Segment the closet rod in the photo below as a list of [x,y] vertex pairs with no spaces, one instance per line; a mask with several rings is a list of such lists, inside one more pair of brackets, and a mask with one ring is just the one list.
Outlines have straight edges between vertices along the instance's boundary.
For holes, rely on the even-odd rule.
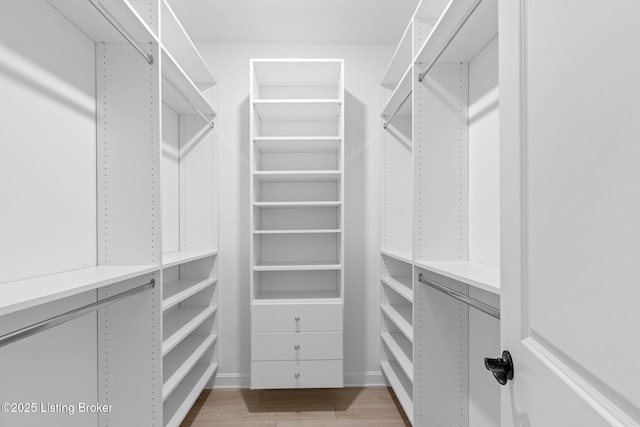
[[459,23],[453,32],[449,37],[444,45],[440,50],[435,57],[421,73],[419,74],[418,81],[422,82],[427,73],[428,73],[438,60],[443,53],[447,48],[464,25],[477,8],[481,1],[482,0],[477,0],[473,6],[465,15]]
[[409,92],[390,116],[387,121],[386,120],[382,128],[386,129],[395,116],[399,111],[407,100],[408,100],[412,93],[412,91],[409,91]]
[[102,4],[99,0],[88,0],[98,11],[129,43],[133,47],[134,47],[139,54],[144,57],[147,62],[151,65],[153,64],[154,60],[153,56],[144,50],[142,46],[136,41],[120,23]]
[[131,289],[103,299],[68,312],[63,313],[42,321],[20,329],[16,331],[0,336],[0,347],[2,347],[53,327],[64,323],[99,309],[113,302],[132,296],[141,292],[155,287],[155,280],[151,279],[149,283],[144,284]]
[[500,310],[493,307],[471,297],[465,295],[459,292],[426,278],[421,272],[419,275],[419,281],[454,298],[475,308],[497,319],[500,319]]
[[182,97],[185,102],[187,102],[192,109],[212,128],[214,128],[214,122],[208,119],[205,114],[200,111],[200,110],[179,88],[165,73],[161,73],[166,82]]

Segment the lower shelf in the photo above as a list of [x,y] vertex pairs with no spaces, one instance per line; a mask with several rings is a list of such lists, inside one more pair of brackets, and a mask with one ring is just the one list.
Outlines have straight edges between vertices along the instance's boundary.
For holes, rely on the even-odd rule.
[[413,392],[411,387],[408,392],[406,386],[408,385],[404,384],[396,372],[400,369],[396,363],[392,362],[381,362],[381,368],[383,372],[405,412],[412,424],[413,422],[413,405],[412,396]]
[[340,297],[339,290],[325,290],[275,291],[262,291],[256,294],[255,297],[254,303],[258,303],[262,302],[270,304],[281,302],[286,302],[290,301],[301,302],[298,300],[303,300],[306,302],[340,302]]
[[208,365],[196,365],[193,368],[164,403],[164,427],[178,427],[189,411],[199,395],[218,368],[218,364],[212,364]]
[[216,306],[209,306],[205,307],[180,307],[166,314],[163,319],[163,332],[162,354],[165,355],[177,345],[192,332],[214,314],[216,310]]
[[184,339],[181,344],[166,355],[163,360],[163,401],[167,398],[202,357],[214,344],[217,338],[217,335],[209,335],[200,334],[196,335],[191,335]]
[[[382,332],[381,337],[383,342],[387,348],[391,353],[410,381],[413,382],[413,364],[411,360],[406,354],[412,355],[412,346],[405,338],[403,342],[403,335],[398,333],[392,334],[394,333]],[[407,343],[404,346],[403,343]]]

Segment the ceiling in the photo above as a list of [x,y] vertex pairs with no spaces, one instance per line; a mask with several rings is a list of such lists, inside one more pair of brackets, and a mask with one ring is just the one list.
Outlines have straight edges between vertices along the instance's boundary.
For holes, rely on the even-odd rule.
[[417,5],[418,0],[168,0],[170,5],[190,35],[194,42],[245,42],[290,43],[398,43]]

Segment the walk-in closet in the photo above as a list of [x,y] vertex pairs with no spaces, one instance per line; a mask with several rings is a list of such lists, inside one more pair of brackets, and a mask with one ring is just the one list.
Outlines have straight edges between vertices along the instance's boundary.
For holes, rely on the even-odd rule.
[[5,0],[0,6],[0,427],[522,427],[609,426],[640,427],[640,310],[640,296],[634,278],[639,253],[640,120],[639,4],[627,1],[391,0]]

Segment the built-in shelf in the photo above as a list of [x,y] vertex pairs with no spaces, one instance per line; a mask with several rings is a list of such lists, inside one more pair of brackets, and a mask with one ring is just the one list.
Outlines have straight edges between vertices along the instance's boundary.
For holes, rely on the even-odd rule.
[[412,303],[414,298],[413,294],[412,281],[412,277],[408,276],[402,277],[394,277],[382,275],[380,280],[387,286],[394,290],[398,294],[404,298],[409,302]]
[[407,250],[406,251],[394,250],[381,250],[381,254],[388,257],[410,264],[413,264],[413,257],[411,251]]
[[162,310],[165,311],[169,309],[183,301],[217,282],[217,278],[181,278],[165,283],[163,286],[163,293]]
[[467,63],[498,34],[498,0],[452,0],[436,24],[430,35],[416,56],[415,63],[425,66],[435,63]]
[[210,249],[194,251],[183,251],[167,253],[163,254],[163,263],[162,267],[166,268],[182,264],[217,255],[217,251]]
[[253,205],[258,208],[310,208],[317,207],[319,208],[324,207],[338,207],[342,205],[342,203],[338,201],[307,201],[303,202],[254,202]]
[[412,354],[412,346],[410,345],[406,348],[402,348],[402,337],[397,336],[400,334],[393,334],[386,332],[382,332],[381,337],[388,350],[392,353],[393,357],[411,382],[413,382],[413,364],[411,360],[406,354]]
[[396,370],[400,369],[397,363],[389,362],[381,362],[381,367],[383,372],[405,412],[411,423],[413,423],[413,402],[411,397],[405,388],[405,386],[396,372]]
[[413,28],[413,21],[411,21],[406,28],[404,33],[396,49],[381,81],[381,85],[393,90],[396,88],[405,72],[412,62],[413,56],[412,48]]
[[[96,42],[121,43],[126,41],[123,37],[98,11],[89,1],[47,0],[52,6],[62,14],[85,34]],[[122,26],[133,38],[141,44],[158,43],[158,40],[154,32],[127,0],[104,2],[105,8]]]
[[297,170],[293,171],[257,171],[253,173],[255,179],[261,182],[323,182],[327,181],[332,182],[338,182],[341,178],[341,172],[338,170]]
[[273,100],[254,100],[253,104],[258,115],[262,121],[335,121],[340,114],[342,100],[336,99],[275,99]]
[[265,262],[259,263],[254,266],[254,271],[307,271],[330,270],[341,270],[341,264],[336,261],[321,262],[301,261],[299,262]]
[[164,427],[178,427],[191,408],[205,386],[218,369],[218,364],[198,364],[192,368],[185,378],[181,381],[179,385],[171,394],[164,403]]
[[257,149],[263,152],[296,152],[315,153],[336,151],[340,149],[341,141],[341,137],[254,137],[254,142]]
[[500,294],[500,268],[498,267],[467,261],[432,261],[416,260],[415,264],[416,266],[456,280],[469,285],[486,291],[498,295]]
[[178,93],[178,90],[187,97],[192,104],[202,113],[211,118],[215,117],[216,113],[210,102],[206,100],[204,96],[166,49],[164,46],[161,48],[163,85],[162,86],[162,100],[179,114],[197,114],[193,107]]
[[281,303],[292,302],[301,303],[305,302],[320,303],[337,303],[341,302],[339,293],[337,289],[331,290],[306,290],[270,291],[260,291],[255,294],[254,304],[269,304],[269,305]]
[[4,315],[68,297],[157,271],[161,267],[150,265],[129,265],[127,266],[96,266],[16,281],[8,282],[0,284],[0,315]]
[[381,309],[387,317],[406,337],[409,341],[413,343],[413,327],[409,319],[412,319],[412,306],[409,304],[382,304]]
[[163,342],[162,347],[163,357],[199,326],[212,316],[216,311],[216,306],[198,307],[190,307],[184,306],[176,308],[172,311],[164,315],[163,322]]
[[293,229],[289,230],[255,230],[254,234],[270,235],[273,234],[334,234],[341,233],[341,229],[302,229],[298,230]]
[[186,338],[163,358],[163,376],[164,380],[163,387],[163,401],[169,396],[201,358],[214,344],[218,335],[198,335],[191,335]]
[[384,107],[381,114],[383,118],[387,119],[397,111],[394,117],[411,116],[412,114],[412,104],[411,100],[413,72],[413,67],[409,66],[405,71],[404,75]]
[[211,86],[216,83],[215,78],[208,67],[166,0],[162,0],[161,19],[161,24],[162,43],[175,59],[182,67],[191,80],[198,85],[207,86]]

